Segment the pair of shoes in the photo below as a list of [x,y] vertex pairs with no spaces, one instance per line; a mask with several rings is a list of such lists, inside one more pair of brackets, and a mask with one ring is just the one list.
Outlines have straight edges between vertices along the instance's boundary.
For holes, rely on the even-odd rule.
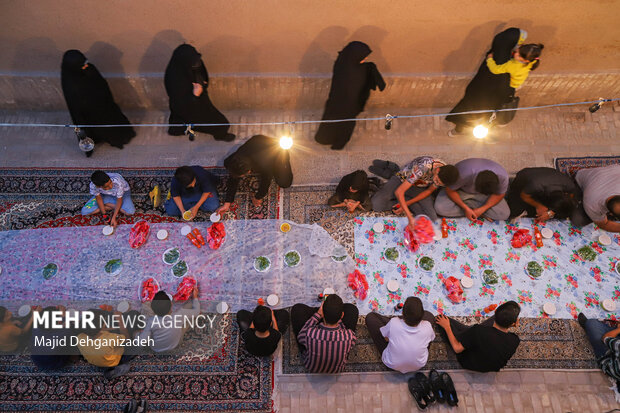
[[372,161],[374,163],[367,169],[372,173],[380,177],[386,179],[390,179],[396,172],[400,171],[400,167],[396,163],[389,161],[385,161],[376,159]]
[[423,373],[419,372],[409,379],[408,384],[409,390],[420,409],[425,409],[430,404],[436,401],[441,404],[446,403],[450,406],[458,406],[458,397],[451,378],[447,373],[440,373],[433,369],[429,373],[428,379]]
[[129,372],[130,368],[130,364],[128,363],[124,363],[126,364],[121,364],[113,368],[109,369],[104,373],[104,377],[109,380],[123,375]]
[[155,185],[152,191],[149,192],[149,197],[153,208],[158,208],[161,204],[161,195],[159,185]]
[[147,412],[148,404],[147,400],[140,400],[138,401],[133,399],[128,402],[123,411],[123,413],[143,413]]
[[583,313],[579,313],[577,319],[580,326],[585,329],[585,325],[588,319]]

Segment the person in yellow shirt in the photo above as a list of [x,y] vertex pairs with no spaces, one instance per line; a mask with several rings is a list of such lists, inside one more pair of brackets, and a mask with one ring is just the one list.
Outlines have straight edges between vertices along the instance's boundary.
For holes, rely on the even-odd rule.
[[510,87],[516,90],[524,83],[528,76],[530,71],[534,70],[538,67],[540,62],[539,58],[544,47],[542,44],[528,44],[520,46],[513,54],[513,57],[506,63],[498,65],[493,58],[493,52],[487,55],[486,63],[491,73],[496,75],[506,73],[510,74]]

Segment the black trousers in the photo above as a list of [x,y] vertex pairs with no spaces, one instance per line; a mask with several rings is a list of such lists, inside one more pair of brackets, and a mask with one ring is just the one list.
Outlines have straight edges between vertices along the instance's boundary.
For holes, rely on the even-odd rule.
[[[272,310],[274,314],[278,327],[278,331],[282,334],[284,334],[288,328],[290,323],[290,317],[288,311],[284,309],[278,310]],[[239,325],[242,332],[248,328],[252,322],[252,313],[246,310],[241,310],[237,312],[237,321]]]
[[[452,331],[458,341],[459,336],[467,330],[473,326],[467,326],[449,317],[448,317]],[[440,327],[440,333],[442,337],[447,344],[447,347],[451,350],[453,350],[450,343],[447,335],[444,329]],[[478,325],[492,327],[495,319],[494,316],[488,317],[488,319]]]
[[[368,314],[367,315],[365,321],[369,334],[380,353],[384,351],[388,344],[381,332],[380,328],[386,325],[391,319],[391,317],[386,316],[373,312]],[[433,327],[435,323],[433,314],[425,310],[422,319],[430,322]]]
[[[291,310],[291,323],[293,332],[296,338],[305,324],[319,309],[319,307],[311,307],[304,304],[295,304]],[[355,305],[345,302],[343,310],[344,314],[342,320],[344,326],[355,333],[356,332],[357,322],[359,314],[359,311]],[[305,351],[305,347],[298,343],[301,351]]]

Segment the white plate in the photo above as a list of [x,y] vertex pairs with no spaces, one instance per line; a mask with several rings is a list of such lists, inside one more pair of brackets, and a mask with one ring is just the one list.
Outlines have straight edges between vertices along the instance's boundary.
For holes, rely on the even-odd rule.
[[[293,268],[297,266],[301,263],[301,255],[298,251],[294,250],[290,250],[285,253],[283,257],[284,264],[288,267]],[[299,257],[299,261],[294,265],[288,265],[285,260],[286,255],[291,252],[296,252]]]
[[383,232],[385,228],[383,223],[379,222],[376,222],[372,227],[374,232],[378,234]]
[[606,299],[602,301],[602,308],[606,311],[610,311],[608,312],[615,311],[616,307],[616,303],[612,300],[610,299]]
[[433,260],[433,268],[430,270],[426,270],[421,267],[420,262],[420,261],[423,257],[427,257],[432,259],[431,257],[422,255],[422,256],[419,257],[417,261],[418,268],[422,271],[427,273],[431,273],[435,267],[436,263],[434,259]]
[[215,223],[220,221],[221,220],[221,216],[220,215],[216,213],[212,213],[209,218],[212,223]]
[[616,272],[619,276],[620,274],[620,262],[619,260],[616,264],[615,269]]
[[390,280],[389,282],[388,280],[387,287],[388,291],[392,292],[396,292],[399,288],[399,284],[397,280]]
[[127,312],[130,308],[130,305],[128,301],[121,301],[117,306],[117,310],[122,313],[123,313]]
[[545,302],[542,307],[544,312],[548,315],[554,315],[556,312],[556,305],[550,302]]
[[270,294],[267,298],[267,304],[270,306],[275,306],[277,305],[279,301],[279,297],[275,294]]
[[325,296],[330,295],[335,293],[335,290],[333,288],[329,287],[328,287],[323,290],[324,297]]
[[168,236],[168,231],[164,230],[166,229],[162,229],[157,232],[157,238],[160,240],[165,240]]
[[228,304],[226,302],[222,301],[223,302],[218,303],[216,307],[216,311],[220,314],[223,314],[227,312],[229,308]]
[[[115,271],[107,273],[108,272],[105,272],[111,276],[116,276],[120,274],[123,268],[123,265],[121,260],[121,264]],[[104,272],[105,270],[105,265],[104,267]]]
[[179,276],[175,275],[174,272],[174,268],[178,263],[182,261],[182,260],[179,259],[171,268],[170,271],[171,275],[176,278],[182,278],[188,275],[189,273],[189,266],[187,262],[188,261],[185,261],[186,269],[185,273]]
[[181,233],[184,237],[185,236],[191,232],[191,227],[188,225],[184,225],[181,229]]
[[271,262],[269,258],[265,256],[261,256],[266,258],[268,258],[267,259],[269,263],[267,267],[263,270],[259,270],[256,265],[256,259],[260,257],[256,257],[254,260],[253,266],[254,268],[257,272],[266,272],[270,269],[271,265]]
[[545,239],[549,239],[552,238],[554,234],[552,230],[548,228],[544,228],[541,230],[541,234]]
[[611,240],[610,236],[606,234],[603,234],[598,237],[599,244],[606,246],[610,245],[612,240]]
[[[174,265],[178,262],[179,262],[181,258],[180,251],[178,248],[179,247],[173,247],[166,250],[162,253],[162,260],[165,264],[173,266]],[[165,254],[175,249],[177,249],[178,252],[179,250],[179,256],[175,262],[171,263],[166,262],[164,258]]]
[[114,231],[114,227],[109,225],[103,226],[102,233],[107,236],[112,235]]
[[460,282],[463,288],[469,288],[473,287],[473,283],[474,285],[473,278],[464,276],[460,280]]
[[20,317],[24,317],[31,313],[31,309],[30,305],[25,305],[27,304],[23,305],[18,309],[18,316]]

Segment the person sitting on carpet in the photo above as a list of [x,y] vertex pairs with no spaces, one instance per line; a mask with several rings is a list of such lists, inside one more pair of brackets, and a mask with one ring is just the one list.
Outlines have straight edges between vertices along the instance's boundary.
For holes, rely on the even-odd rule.
[[230,175],[227,184],[227,190],[224,204],[216,211],[220,215],[228,211],[234,200],[241,178],[253,173],[259,174],[259,186],[252,199],[252,203],[256,209],[262,205],[263,198],[267,195],[272,178],[280,188],[287,188],[291,186],[293,177],[288,150],[280,148],[278,140],[264,135],[255,135],[248,140],[233,153],[224,160],[224,165]]
[[91,215],[100,212],[105,218],[107,211],[114,210],[108,224],[117,227],[117,217],[120,212],[127,215],[133,215],[135,212],[135,208],[131,198],[131,194],[129,185],[121,175],[117,173],[107,173],[98,169],[91,175],[90,192],[93,196],[84,206],[81,211],[81,215]]
[[390,318],[374,312],[369,313],[365,320],[368,331],[376,347],[382,355],[382,361],[389,368],[404,373],[413,372],[421,369],[426,365],[428,357],[428,347],[435,337],[433,328],[434,316],[429,312],[424,310],[422,302],[418,297],[407,297],[403,307],[402,316]]
[[509,178],[507,171],[500,165],[492,160],[480,158],[471,158],[460,161],[454,165],[459,170],[459,179],[454,183],[441,190],[436,198],[434,206],[437,214],[446,217],[466,217],[472,221],[483,217],[495,221],[507,220],[511,212],[504,198],[508,190]]
[[592,347],[599,366],[605,374],[615,380],[618,391],[620,391],[620,336],[620,326],[615,321],[615,328],[603,322],[596,319],[588,319],[583,313],[578,313],[578,321],[580,325],[584,330]]
[[[440,187],[453,184],[459,179],[459,172],[457,168],[431,156],[420,156],[411,161],[400,170],[394,162],[375,160],[369,170],[379,176],[389,180],[372,196],[372,206],[375,211],[387,211],[392,210],[398,214],[404,212],[409,220],[409,224],[413,229],[414,221],[414,215],[425,214],[432,220],[436,220],[437,216],[431,195]],[[402,205],[407,205],[407,208],[402,208]]]
[[160,291],[156,293],[151,303],[151,308],[155,315],[147,320],[145,328],[140,332],[139,336],[141,340],[146,340],[150,337],[153,341],[153,345],[150,347],[152,351],[159,353],[172,350],[179,346],[187,329],[187,328],[168,325],[163,319],[163,317],[170,317],[174,320],[182,318],[188,318],[197,317],[200,313],[200,303],[198,299],[198,288],[194,287],[192,294],[191,308],[180,308],[173,312],[172,309],[173,301],[169,294],[164,291]]
[[521,169],[511,184],[507,197],[507,201],[510,208],[510,218],[515,218],[525,213],[530,217],[534,217],[538,221],[543,222],[549,219],[563,219],[571,217],[581,197],[581,191],[573,179],[553,168],[543,167]]
[[479,324],[468,327],[442,314],[436,317],[436,323],[443,329],[442,336],[449,344],[456,354],[457,360],[464,369],[482,372],[498,371],[506,365],[508,361],[515,353],[520,343],[519,337],[514,333],[508,332],[508,328],[518,326],[518,316],[520,312],[520,307],[515,301],[508,301],[499,306],[496,310],[494,316]]
[[578,217],[575,224],[581,226],[586,225],[593,221],[599,227],[604,230],[611,232],[620,232],[620,197],[620,164],[609,166],[579,170],[575,176],[577,183],[581,188],[583,192],[583,199],[582,204],[578,209]]
[[[21,348],[25,344],[28,337],[31,332],[33,322],[32,311],[28,317],[21,320],[13,318],[13,314],[7,308],[0,306],[0,352],[5,353],[13,352]],[[40,311],[42,307],[35,307],[33,311]]]
[[369,211],[372,207],[369,195],[369,178],[364,170],[358,170],[342,177],[336,189],[335,194],[330,197],[327,202],[331,207],[336,208],[345,207],[351,214],[358,208],[364,211]]
[[[63,328],[59,329],[51,328],[46,328],[42,326],[33,327],[30,343],[31,358],[34,364],[41,370],[57,370],[62,368],[71,362],[73,358],[80,354],[74,346],[70,345],[71,336],[74,335],[73,329],[69,328]],[[52,318],[52,311],[61,311],[64,317],[66,309],[63,305],[57,306],[50,306],[43,309],[42,313],[49,313],[50,320]],[[57,337],[59,345],[52,347],[44,344],[51,341]],[[66,344],[62,346],[63,339]]]
[[[130,369],[130,361],[136,356],[133,354],[125,354],[126,346],[120,345],[125,338],[132,338],[126,326],[124,317],[120,317],[121,313],[117,311],[113,314],[118,317],[120,334],[112,332],[107,326],[112,326],[111,312],[96,309],[91,310],[95,315],[93,323],[95,328],[86,328],[77,336],[78,340],[77,346],[79,351],[86,361],[95,366],[104,368],[104,378],[111,379],[126,374]],[[103,319],[108,317],[107,324]]]
[[197,214],[199,209],[206,212],[213,212],[220,206],[216,188],[216,178],[209,172],[200,166],[195,165],[193,166],[183,166],[176,169],[174,176],[171,181],[170,190],[171,198],[165,202],[164,207],[167,215],[176,216],[183,216],[186,211],[191,211],[191,216],[188,220],[193,219]]
[[304,304],[295,304],[291,310],[291,321],[293,332],[296,338],[305,367],[312,373],[340,373],[344,367],[349,353],[356,341],[356,329],[359,311],[355,305],[348,303],[344,304],[341,298],[335,294],[329,294],[319,308],[308,306]]
[[246,350],[253,355],[261,357],[267,357],[274,353],[282,336],[286,331],[290,322],[289,314],[285,309],[274,310],[262,305],[258,305],[252,313],[246,310],[240,310],[237,314],[237,321],[240,327],[242,337],[244,341]]

